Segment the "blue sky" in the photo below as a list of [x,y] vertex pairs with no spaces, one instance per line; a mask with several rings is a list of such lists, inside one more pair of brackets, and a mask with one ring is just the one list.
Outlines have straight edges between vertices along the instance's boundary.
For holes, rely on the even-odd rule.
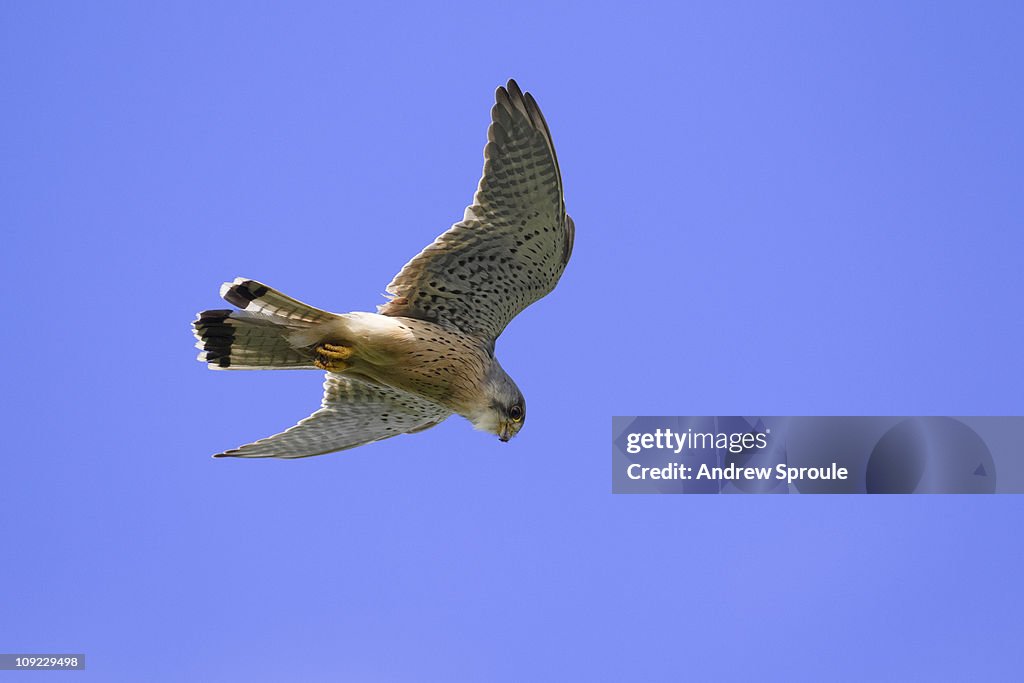
[[[0,550],[0,651],[85,651],[89,669],[74,680],[641,680],[778,678],[812,680],[1007,678],[1021,668],[1021,497],[761,497],[611,496],[609,467],[611,415],[1021,414],[1024,184],[1024,11],[1015,3],[532,3],[364,4],[7,2],[0,9],[0,270],[6,329]],[[556,291],[516,320],[497,343],[499,356],[530,402],[527,427],[507,446],[455,418],[429,432],[301,462],[212,460],[209,454],[285,429],[319,404],[317,373],[212,373],[196,362],[188,323],[199,309],[219,307],[218,285],[237,276],[256,278],[328,310],[372,310],[400,266],[461,215],[479,177],[492,91],[511,76],[536,95],[552,129],[577,230],[574,257]]]

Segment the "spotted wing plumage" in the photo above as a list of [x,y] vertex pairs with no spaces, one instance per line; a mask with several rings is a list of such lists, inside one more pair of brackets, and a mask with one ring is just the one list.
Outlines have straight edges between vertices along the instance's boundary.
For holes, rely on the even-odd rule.
[[378,308],[381,314],[425,319],[453,326],[466,333],[494,340],[517,313],[553,290],[572,252],[574,226],[565,209],[561,176],[548,127],[532,95],[523,93],[513,80],[497,90],[484,155],[484,170],[472,205],[467,208],[463,220],[438,237],[402,269],[386,289],[392,300]]
[[405,433],[421,431],[434,426],[452,414],[442,406],[422,398],[384,386],[368,383],[356,378],[328,373],[324,385],[324,395],[321,408],[310,416],[284,432],[220,454],[214,457],[263,457],[298,458],[319,455],[351,448]]

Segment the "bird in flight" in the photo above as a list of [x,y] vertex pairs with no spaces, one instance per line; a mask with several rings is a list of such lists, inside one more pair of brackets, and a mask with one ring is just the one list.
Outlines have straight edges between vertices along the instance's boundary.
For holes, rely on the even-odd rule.
[[192,322],[200,359],[213,369],[256,369],[315,368],[327,371],[321,408],[286,431],[214,456],[299,458],[338,451],[435,426],[455,412],[505,442],[517,434],[525,422],[526,406],[522,393],[494,356],[495,340],[518,313],[553,290],[571,256],[575,224],[566,213],[561,176],[549,129],[533,97],[512,80],[497,89],[485,148],[483,176],[464,218],[439,236],[403,267],[386,288],[388,299],[376,312],[331,313],[305,304],[256,281],[242,278],[222,286],[220,296],[240,310],[206,310]]

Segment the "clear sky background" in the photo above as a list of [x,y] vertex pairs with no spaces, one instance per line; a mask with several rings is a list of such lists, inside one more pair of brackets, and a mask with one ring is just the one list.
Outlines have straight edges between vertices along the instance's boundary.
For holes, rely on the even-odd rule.
[[[3,289],[4,441],[0,472],[0,651],[85,652],[89,671],[54,675],[80,681],[338,681],[793,679],[883,680],[1012,678],[1020,673],[1024,497],[611,496],[610,415],[1015,414],[1024,413],[1022,307],[1024,288],[1024,12],[1019,3],[429,3],[3,3],[0,10],[0,284]],[[394,272],[461,214],[477,183],[494,88],[511,76],[536,95],[552,129],[577,230],[575,254],[556,292],[517,318],[498,343],[499,356],[530,402],[528,424],[508,445],[454,417],[437,429],[340,454],[297,461],[212,460],[210,454],[285,429],[319,405],[319,373],[211,373],[194,360],[189,324],[197,310],[220,307],[218,285],[238,275],[259,279],[313,304],[338,311],[372,310]]]

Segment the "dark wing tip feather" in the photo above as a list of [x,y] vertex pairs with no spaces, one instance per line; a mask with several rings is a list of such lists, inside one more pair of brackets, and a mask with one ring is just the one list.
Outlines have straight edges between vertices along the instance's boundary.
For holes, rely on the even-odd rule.
[[507,86],[498,88],[495,97],[496,104],[492,109],[492,121],[496,123],[501,122],[507,129],[516,114],[521,115],[533,129],[539,132],[544,136],[549,148],[557,171],[558,163],[549,127],[539,106],[531,93],[522,91],[515,79],[509,79]]
[[[550,131],[542,112],[531,93],[525,93],[525,102],[527,114],[534,126],[546,136],[550,142],[551,138]],[[552,144],[552,152],[554,151]]]
[[500,87],[496,90],[495,99],[497,112],[492,110],[492,119],[496,121],[499,120],[493,116],[495,113],[502,112],[505,116],[504,121],[508,123],[512,121],[516,113],[522,114],[529,122],[529,118],[523,100],[523,94],[519,87],[514,80],[509,80],[507,87]]

